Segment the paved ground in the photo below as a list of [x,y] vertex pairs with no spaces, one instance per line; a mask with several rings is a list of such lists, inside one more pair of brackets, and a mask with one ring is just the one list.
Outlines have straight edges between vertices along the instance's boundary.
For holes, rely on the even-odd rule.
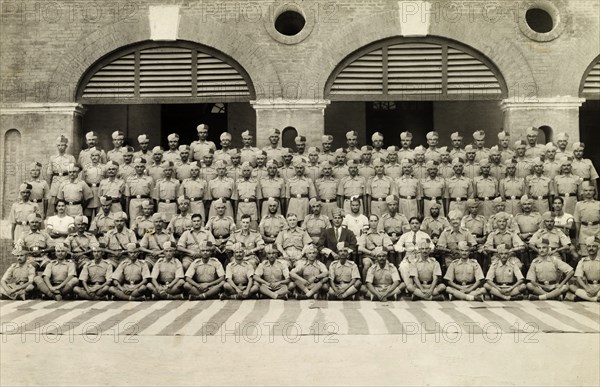
[[428,384],[433,385],[600,385],[600,305],[596,303],[540,302],[394,302],[384,303],[361,302],[252,300],[193,302],[186,301],[132,302],[44,301],[1,301],[0,306],[1,335],[0,385],[45,385],[120,384],[179,385],[188,384],[229,385],[363,385],[367,384],[398,385]]

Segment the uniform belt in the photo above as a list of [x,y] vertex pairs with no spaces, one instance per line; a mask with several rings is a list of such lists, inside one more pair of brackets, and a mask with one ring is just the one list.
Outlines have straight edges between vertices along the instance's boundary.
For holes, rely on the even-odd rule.
[[100,285],[105,283],[103,282],[98,281],[94,282],[91,282],[92,285]]
[[372,201],[383,202],[386,200],[386,197],[382,197],[380,198],[372,198],[371,197]]
[[228,235],[220,236],[215,236],[215,239],[224,240],[224,239],[228,239],[230,235],[231,234],[226,234]]
[[592,226],[600,224],[600,221],[584,222],[582,220],[581,224],[587,226]]
[[400,198],[409,200],[416,199],[416,196],[410,196],[398,195]]
[[566,193],[559,193],[559,196],[569,197],[571,196],[575,196],[577,195],[576,191],[575,193],[568,192]]
[[148,195],[132,195],[131,198],[134,199],[148,199],[151,197]]
[[114,203],[120,203],[121,198],[119,197],[111,197],[111,201]]
[[331,203],[336,201],[336,199],[321,199],[321,202],[326,203]]
[[99,187],[99,183],[92,183],[91,182],[90,187],[95,188]]
[[586,181],[591,181],[591,178],[584,178],[581,180]]
[[190,198],[189,198],[191,202],[195,202],[203,200],[203,198],[201,197],[192,197]]
[[175,203],[176,201],[176,199],[159,199],[158,201],[162,203],[167,203],[167,204],[171,203]]
[[466,201],[466,198],[462,197],[454,197],[449,198],[449,201],[452,202],[457,202]]
[[423,199],[428,200],[439,200],[443,198],[439,197],[436,197],[422,196]]
[[36,203],[40,203],[44,200],[42,199],[30,199],[31,202]]
[[545,285],[553,285],[557,283],[557,281],[543,281],[541,282]]
[[63,172],[59,173],[53,173],[52,176],[67,176],[68,174],[68,172]]
[[521,196],[519,195],[512,195],[509,197],[507,197],[507,199],[512,200],[520,200],[521,198]]
[[493,196],[489,196],[491,197],[484,196],[486,197],[478,197],[479,200],[488,201],[493,200],[497,197]]
[[81,205],[82,202],[80,201],[67,201],[65,202],[69,205]]
[[344,196],[344,200],[351,200],[352,197],[358,196],[358,200],[362,200],[362,195],[354,195],[352,196]]
[[256,198],[245,198],[243,199],[239,199],[240,202],[247,203],[254,203],[256,202]]
[[293,194],[295,195],[290,195],[291,198],[308,198],[308,194]]
[[28,282],[29,281],[18,281],[14,284],[19,285],[24,284]]
[[513,282],[498,282],[499,285],[512,285],[515,283]]
[[475,282],[461,282],[459,283],[463,286],[468,286],[473,284]]
[[546,200],[550,197],[548,195],[544,195],[542,196],[534,196],[535,199],[540,200]]
[[596,285],[600,282],[597,280],[589,281],[588,279],[587,283],[590,284]]
[[265,232],[265,235],[270,238],[276,238],[278,234],[273,234]]
[[15,221],[15,224],[18,225],[22,225],[26,223],[26,222],[19,221]]
[[422,285],[428,285],[432,284],[432,281],[420,281]]

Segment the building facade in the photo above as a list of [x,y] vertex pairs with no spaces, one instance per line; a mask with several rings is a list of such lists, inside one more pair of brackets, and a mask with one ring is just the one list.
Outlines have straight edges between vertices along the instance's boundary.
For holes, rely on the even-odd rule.
[[[45,164],[55,151],[54,141],[61,133],[70,139],[69,152],[76,154],[84,144],[84,132],[98,131],[102,149],[110,149],[110,132],[122,129],[129,144],[137,147],[136,135],[149,133],[152,145],[165,145],[168,133],[179,132],[182,144],[196,139],[195,126],[206,122],[211,128],[209,138],[216,142],[223,130],[232,133],[235,146],[241,144],[240,134],[247,129],[255,134],[257,145],[266,145],[270,128],[283,129],[283,145],[292,146],[296,134],[307,136],[308,146],[319,145],[321,134],[333,134],[335,147],[344,146],[344,132],[357,130],[360,144],[369,143],[372,132],[383,132],[386,145],[399,144],[399,132],[410,129],[415,135],[415,144],[424,144],[427,131],[438,130],[442,145],[448,144],[450,132],[461,131],[469,143],[473,130],[486,130],[488,146],[495,145],[497,132],[507,130],[515,140],[521,138],[529,125],[542,128],[541,142],[552,141],[555,133],[568,132],[571,141],[599,141],[598,126],[600,90],[600,4],[599,0],[467,1],[393,1],[389,0],[299,1],[125,1],[103,2],[18,0],[2,2],[0,74],[2,85],[0,120],[2,154],[1,217],[6,218],[12,202],[17,198],[18,185],[28,174],[27,165],[34,160]],[[586,157],[598,157],[591,146]]]

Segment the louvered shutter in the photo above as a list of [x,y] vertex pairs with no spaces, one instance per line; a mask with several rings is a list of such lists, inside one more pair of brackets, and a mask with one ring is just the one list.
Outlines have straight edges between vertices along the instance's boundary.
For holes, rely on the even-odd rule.
[[199,96],[208,96],[212,95],[225,96],[250,96],[250,92],[244,79],[238,71],[228,64],[210,55],[198,51],[197,56],[197,76],[198,88],[197,92]]
[[583,84],[581,92],[582,96],[589,99],[600,99],[600,61],[598,61],[591,69],[587,75]]
[[133,97],[135,88],[135,54],[133,53],[115,60],[97,71],[87,84],[82,95],[85,98],[112,98]]
[[502,92],[501,86],[494,73],[484,63],[470,55],[452,47],[448,47],[447,60],[447,94],[464,94],[473,93],[471,94],[500,95]]
[[442,50],[441,46],[433,44],[427,44],[414,43],[410,44],[400,44],[388,47],[387,59],[388,69],[388,94],[442,94],[442,69],[443,65],[442,60]]
[[378,49],[367,54],[358,59],[345,68],[337,77],[330,92],[337,94],[381,94],[383,91],[383,76],[382,53],[382,49]]
[[187,97],[192,97],[192,51],[184,48],[155,48],[140,51],[139,70],[139,93],[140,97],[176,97],[180,96]]

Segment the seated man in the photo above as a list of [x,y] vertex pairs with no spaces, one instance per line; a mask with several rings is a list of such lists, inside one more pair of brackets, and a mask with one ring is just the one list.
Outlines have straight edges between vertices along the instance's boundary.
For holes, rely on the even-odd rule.
[[377,247],[371,252],[376,260],[375,264],[369,267],[365,277],[366,287],[363,291],[365,296],[369,296],[372,301],[379,301],[386,302],[388,299],[395,300],[405,287],[406,285],[401,282],[399,273],[395,266],[387,260],[388,252],[381,247]]
[[287,213],[287,229],[282,230],[278,235],[275,241],[275,245],[281,254],[282,258],[287,261],[290,268],[295,266],[296,261],[300,259],[301,257],[304,246],[312,243],[312,239],[305,230],[298,227],[298,216],[294,213]]
[[272,245],[268,245],[265,249],[267,259],[259,264],[254,273],[253,278],[258,286],[261,294],[263,294],[272,299],[282,299],[287,300],[290,289],[293,284],[290,280],[289,272],[287,262],[279,259],[279,251]]
[[571,292],[575,294],[574,300],[580,299],[590,301],[600,302],[600,260],[598,256],[599,244],[599,240],[592,236],[585,238],[585,243],[588,254],[588,256],[583,258],[579,261],[575,270],[575,283],[571,284],[570,287]]
[[504,245],[509,255],[509,260],[520,269],[522,268],[523,264],[515,254],[516,253],[525,250],[525,245],[519,236],[517,232],[513,231],[508,228],[508,221],[510,217],[509,213],[502,212],[495,214],[495,219],[496,229],[490,232],[483,247],[484,251],[491,255],[491,262],[492,264],[498,261],[497,247],[500,245]]
[[458,243],[458,251],[460,258],[451,262],[448,268],[444,279],[448,281],[446,291],[450,296],[451,300],[453,295],[456,299],[472,301],[484,301],[484,296],[486,291],[483,286],[484,276],[480,265],[475,259],[471,259],[471,248],[467,242],[462,241]]
[[184,299],[183,293],[184,274],[181,262],[174,257],[176,250],[176,246],[174,242],[168,241],[163,243],[163,257],[156,262],[151,273],[151,280],[146,287],[152,292],[153,298],[170,300],[179,299]]
[[351,254],[357,249],[357,239],[355,234],[348,228],[342,225],[343,219],[343,215],[342,210],[336,208],[333,212],[332,227],[323,231],[319,240],[318,245],[321,254],[324,256],[325,262],[328,266],[334,260],[339,259],[339,253],[337,248],[342,242],[346,249],[352,250],[348,253]]
[[352,261],[347,258],[353,250],[345,246],[344,242],[340,242],[336,248],[338,252],[338,259],[332,262],[329,267],[329,276],[330,286],[328,294],[328,299],[346,300],[353,296],[360,288],[362,284],[360,278],[360,274],[357,265]]
[[394,252],[394,246],[389,236],[382,230],[378,231],[377,228],[379,221],[378,215],[372,214],[369,217],[369,229],[357,238],[359,254],[362,253],[362,263],[363,267],[362,272],[363,278],[366,278],[366,275],[369,269],[374,263],[374,255],[373,250],[380,246],[386,252]]
[[542,238],[537,247],[538,257],[533,260],[527,274],[527,288],[532,294],[529,295],[529,300],[549,300],[561,297],[569,288],[567,284],[574,274],[572,267],[553,255],[550,251],[550,242],[547,238]]
[[34,277],[34,282],[38,290],[48,297],[59,301],[70,295],[74,287],[79,282],[76,276],[76,268],[74,263],[66,258],[68,254],[68,250],[66,244],[57,244],[55,247],[55,253],[56,259],[49,262],[46,267],[42,275]]
[[233,259],[226,267],[225,277],[226,281],[224,285],[224,293],[221,294],[221,299],[229,298],[232,299],[246,299],[255,295],[258,291],[258,285],[254,283],[253,278],[254,270],[249,262],[244,261],[245,247],[239,242],[231,246],[233,253]]
[[300,259],[290,273],[290,276],[297,288],[297,299],[319,298],[319,294],[327,294],[329,273],[325,265],[321,262],[317,260],[318,254],[318,248],[313,244],[309,244],[304,248],[303,255],[304,258]]
[[127,255],[126,246],[129,244],[137,244],[137,239],[134,232],[126,227],[127,216],[123,211],[113,213],[113,219],[115,227],[106,233],[103,240],[106,245],[107,261],[113,265],[115,269],[119,264]]
[[192,229],[185,230],[177,242],[177,249],[181,252],[185,254],[181,261],[183,266],[183,270],[186,271],[194,260],[200,258],[199,244],[203,242],[210,242],[215,245],[215,240],[212,234],[202,228],[202,216],[199,214],[192,214]]
[[265,243],[264,242],[261,235],[256,231],[250,228],[252,221],[250,214],[242,214],[240,220],[240,228],[232,233],[227,242],[226,247],[227,250],[231,250],[231,246],[237,243],[242,243],[245,247],[245,254],[244,259],[252,265],[254,270],[258,265],[260,260],[257,254],[261,252],[264,248]]
[[213,245],[209,242],[201,242],[199,246],[200,250],[200,258],[193,261],[185,274],[186,283],[183,285],[185,290],[188,292],[190,300],[204,300],[214,298],[220,293],[223,287],[225,279],[225,272],[222,265],[218,259],[211,256],[213,252]]
[[505,244],[501,244],[497,246],[497,252],[498,260],[491,264],[486,277],[485,289],[493,296],[506,301],[517,300],[522,300],[526,288],[524,278],[518,264],[509,260],[510,254]]
[[71,258],[76,263],[76,267],[80,270],[88,263],[91,262],[90,255],[94,246],[96,248],[99,244],[95,236],[86,230],[88,225],[88,218],[84,215],[79,215],[74,218],[74,223],[76,230],[75,232],[68,235],[64,242],[69,248],[71,252]]
[[80,285],[74,287],[73,291],[79,298],[89,300],[99,300],[105,298],[109,298],[110,296],[108,291],[111,283],[111,278],[113,271],[113,266],[104,259],[104,252],[101,246],[92,246],[92,250],[93,260],[88,263],[83,267],[79,276]]
[[135,243],[128,243],[126,247],[127,257],[118,266],[111,277],[113,284],[109,289],[110,293],[120,300],[139,301],[144,301],[148,289],[146,285],[151,277],[151,274],[146,263],[138,259],[139,252]]
[[442,301],[445,299],[443,294],[446,289],[445,285],[441,283],[442,273],[439,262],[434,258],[430,256],[431,250],[431,242],[424,240],[418,244],[419,257],[412,266],[410,272],[410,276],[412,280],[407,286],[407,290],[413,294],[413,301],[415,297],[424,300]]
[[154,213],[151,218],[154,226],[147,228],[140,242],[140,251],[146,253],[144,260],[151,270],[159,258],[163,253],[163,249],[162,249],[166,242],[171,242],[175,243],[175,239],[173,235],[164,228],[167,217],[161,213]]
[[11,264],[0,280],[0,295],[14,300],[18,298],[25,300],[27,296],[27,294],[33,291],[35,287],[34,285],[35,269],[32,264],[27,261],[26,251],[19,249],[15,249],[12,253],[16,258],[18,262]]
[[32,264],[36,270],[43,270],[46,265],[50,260],[47,253],[54,251],[55,242],[46,231],[41,230],[42,218],[38,213],[32,213],[27,216],[27,221],[29,225],[29,231],[23,232],[20,239],[16,243],[15,245],[28,252],[28,262]]

